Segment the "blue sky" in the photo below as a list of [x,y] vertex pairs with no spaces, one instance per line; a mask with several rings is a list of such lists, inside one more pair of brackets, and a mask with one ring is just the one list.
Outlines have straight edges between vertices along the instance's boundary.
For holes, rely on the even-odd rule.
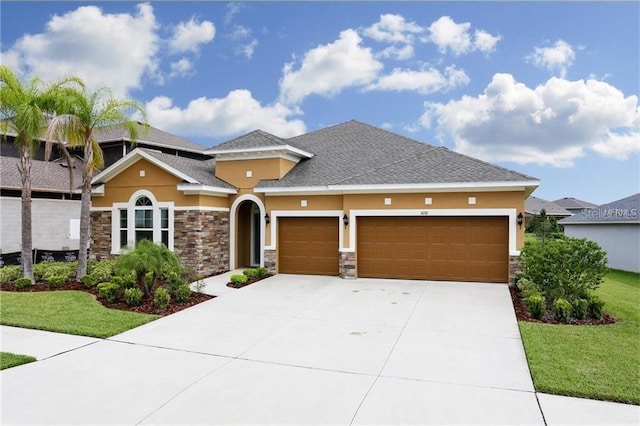
[[258,128],[285,138],[352,119],[356,119],[434,145],[440,145],[542,179],[535,196],[551,200],[569,195],[599,204],[612,201],[640,191],[640,2],[579,2],[193,2],[1,2],[1,61],[26,78],[36,74],[47,80],[70,74],[81,76],[92,87],[110,86],[115,96],[136,99],[146,107],[150,124],[208,147]]

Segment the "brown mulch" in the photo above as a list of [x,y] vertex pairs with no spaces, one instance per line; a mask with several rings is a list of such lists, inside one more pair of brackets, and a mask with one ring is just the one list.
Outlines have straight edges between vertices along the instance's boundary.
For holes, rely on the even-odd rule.
[[33,292],[48,291],[55,291],[72,290],[83,291],[91,294],[104,306],[110,309],[115,309],[133,312],[166,316],[214,298],[214,296],[193,292],[187,302],[183,303],[178,303],[171,300],[165,311],[160,311],[155,308],[152,298],[144,299],[139,306],[131,307],[124,302],[120,302],[113,304],[109,303],[105,300],[98,297],[96,287],[87,288],[82,282],[73,279],[68,281],[61,287],[52,289],[45,282],[40,282],[25,289],[20,290],[16,290],[13,283],[0,284],[0,291],[7,291]]
[[585,325],[603,325],[615,323],[616,319],[605,313],[600,320],[588,318],[583,320],[578,320],[571,318],[568,323],[562,323],[555,320],[552,312],[547,311],[541,320],[538,320],[531,317],[522,297],[520,290],[514,286],[509,286],[510,291],[513,304],[516,315],[518,321],[524,321],[541,323],[556,324]]
[[241,288],[255,283],[272,276],[272,274],[268,274],[264,276],[264,277],[252,279],[248,279],[246,283],[242,284],[237,284],[232,282],[228,282],[226,285],[227,287],[236,288]]

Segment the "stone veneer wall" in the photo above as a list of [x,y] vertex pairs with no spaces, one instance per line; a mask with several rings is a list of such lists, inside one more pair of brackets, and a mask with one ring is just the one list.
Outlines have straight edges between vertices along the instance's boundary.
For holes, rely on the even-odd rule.
[[265,249],[264,252],[264,267],[267,268],[268,272],[271,274],[276,274],[277,270],[277,264],[276,266],[277,258],[277,252],[274,250],[269,250]]
[[91,211],[90,236],[90,249],[89,247],[90,258],[100,260],[113,257],[111,253],[111,248],[112,244],[111,240],[112,226],[112,211]]
[[522,260],[521,262],[520,256],[509,256],[509,285],[514,285],[515,283],[515,278],[517,273],[521,270],[522,266]]
[[344,279],[356,279],[356,252],[341,252],[340,255],[339,276]]
[[193,211],[174,211],[174,252],[178,254],[185,265],[194,268],[199,275],[208,276],[229,270],[229,243],[230,235],[229,212]]

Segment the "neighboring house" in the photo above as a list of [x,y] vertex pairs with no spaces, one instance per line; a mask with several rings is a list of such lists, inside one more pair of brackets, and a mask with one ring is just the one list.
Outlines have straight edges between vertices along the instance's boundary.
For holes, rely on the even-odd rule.
[[98,258],[110,257],[145,237],[165,244],[202,275],[240,267],[264,265],[273,273],[340,275],[345,278],[368,277],[468,281],[507,282],[513,275],[525,233],[518,219],[524,212],[524,201],[539,184],[537,179],[438,147],[432,146],[355,121],[351,121],[285,140],[258,130],[204,151],[216,159],[203,160],[184,158],[144,148],[135,149],[93,178],[91,255]]
[[586,238],[599,244],[607,253],[609,267],[628,271],[640,272],[640,193],[578,213],[573,216],[560,221],[565,230],[565,235],[580,238]]
[[530,196],[525,201],[525,226],[528,226],[534,216],[539,215],[542,210],[545,210],[547,217],[554,218],[558,220],[572,215],[572,213],[564,208],[559,206],[553,202],[548,201],[534,196]]
[[[69,171],[66,162],[56,161],[48,162],[33,160],[31,172],[32,182],[32,228],[33,248],[45,251],[54,251],[77,250],[79,241],[80,195],[77,191],[70,192]],[[22,182],[18,168],[19,158],[0,156],[0,214],[1,218],[0,237],[0,254],[14,253],[21,251],[21,194]],[[76,187],[81,183],[81,173],[78,167],[73,167],[74,183]]]
[[581,200],[571,197],[565,197],[560,199],[553,201],[553,203],[567,210],[572,214],[576,214],[581,212],[586,209],[597,207],[597,205],[586,201]]

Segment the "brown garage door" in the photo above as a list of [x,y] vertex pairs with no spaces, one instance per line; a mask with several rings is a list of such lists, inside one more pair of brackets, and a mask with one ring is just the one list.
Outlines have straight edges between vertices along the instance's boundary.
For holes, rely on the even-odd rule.
[[364,217],[357,220],[357,240],[358,276],[367,277],[492,282],[508,282],[508,217]]
[[338,275],[339,269],[339,251],[338,241],[339,237],[338,218],[278,218],[278,269],[280,273],[324,275]]

